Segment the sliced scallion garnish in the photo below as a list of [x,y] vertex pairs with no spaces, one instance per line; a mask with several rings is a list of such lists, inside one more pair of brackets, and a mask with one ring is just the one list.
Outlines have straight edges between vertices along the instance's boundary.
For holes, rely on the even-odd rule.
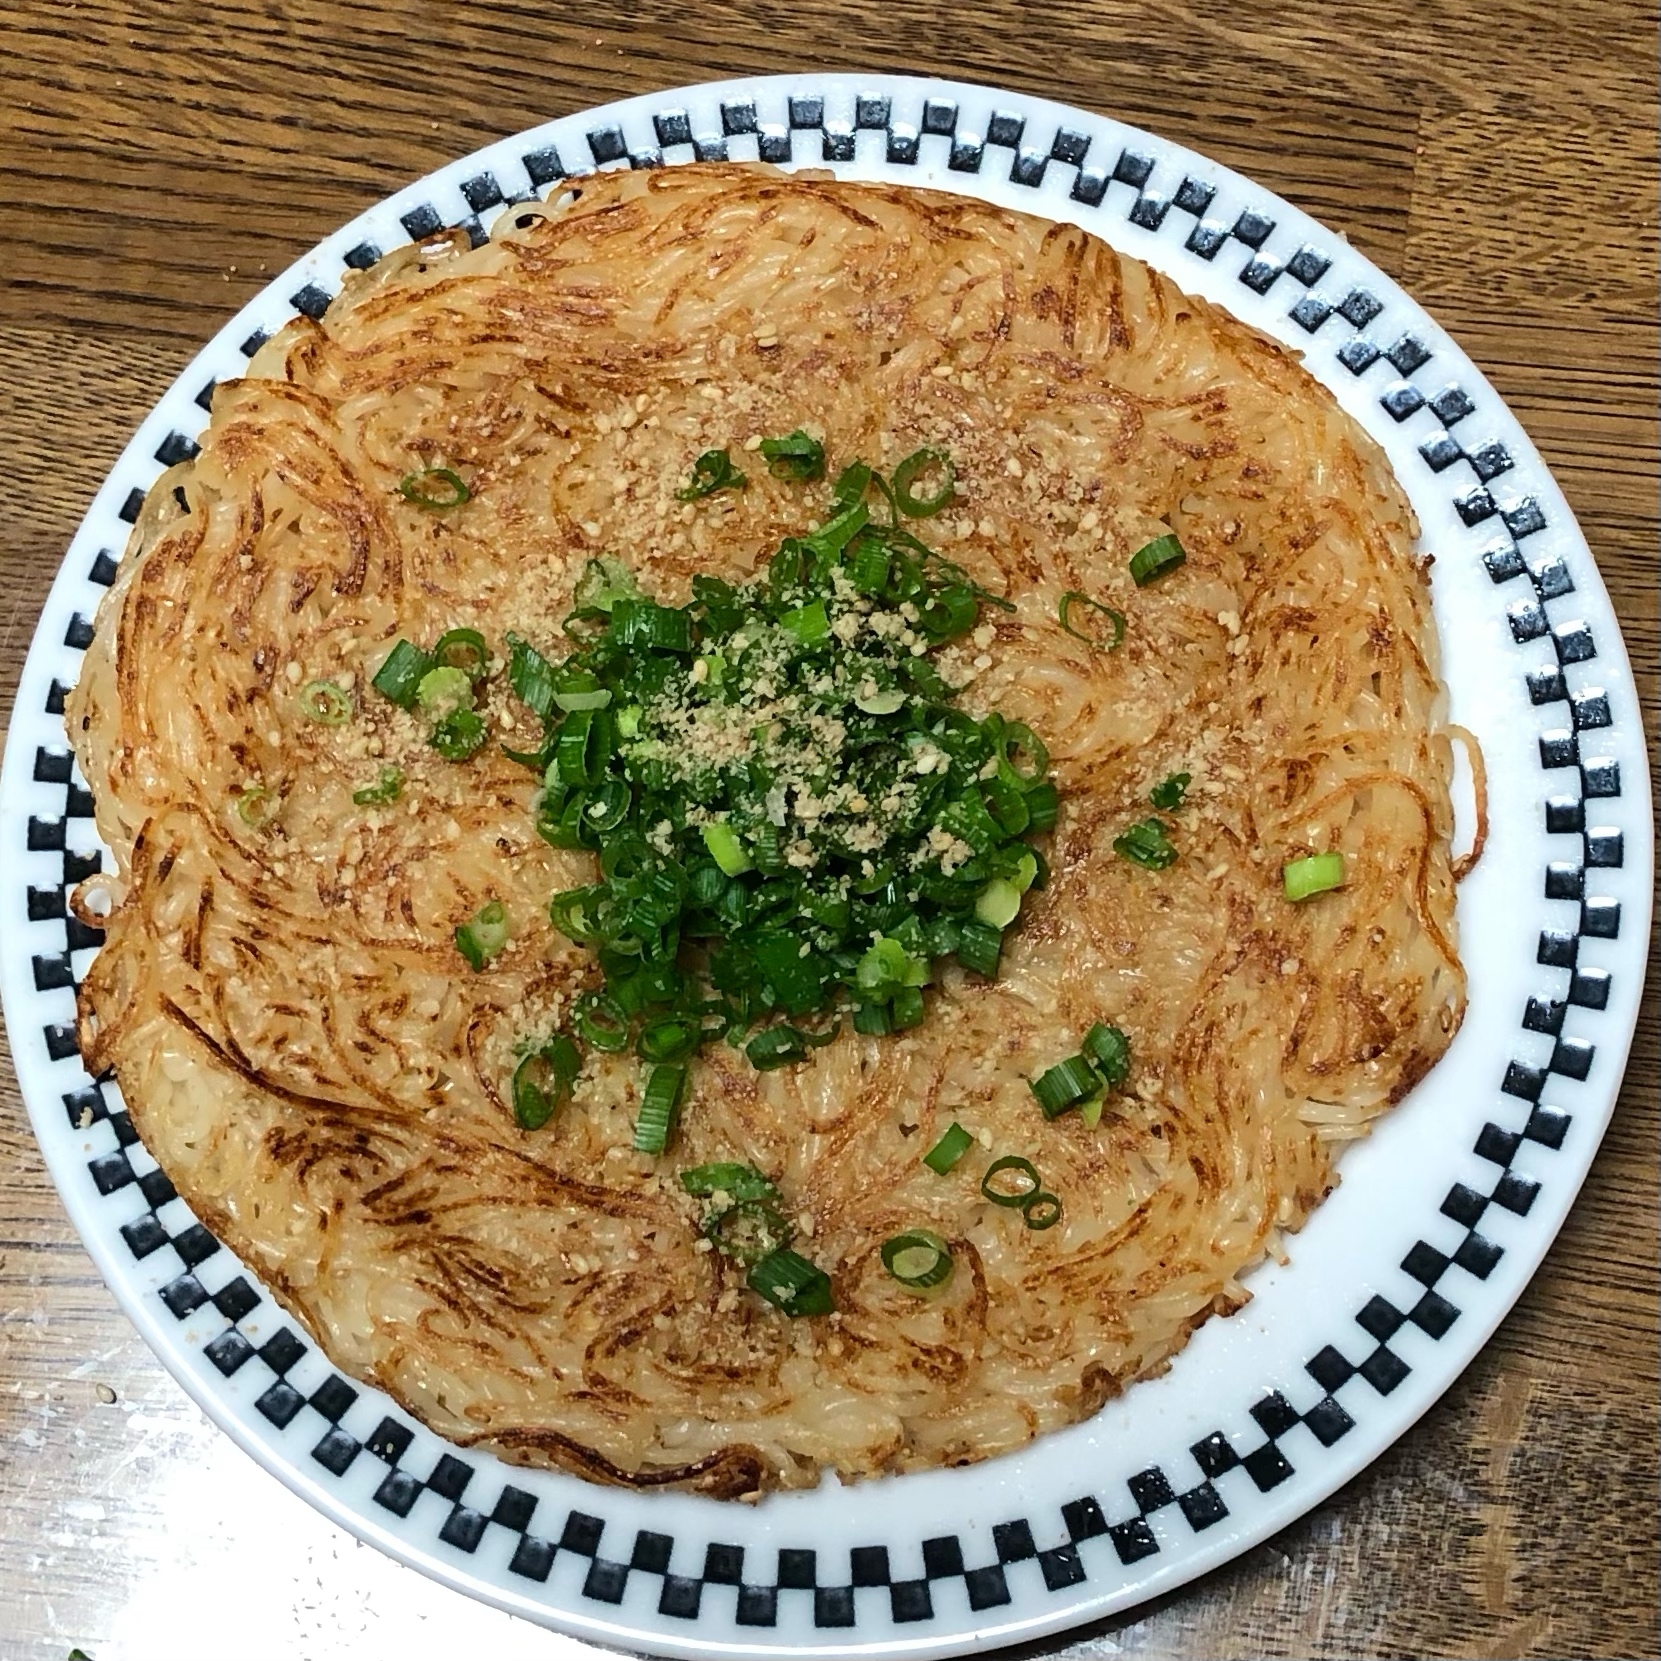
[[1178,538],[1173,534],[1165,534],[1151,541],[1136,551],[1129,562],[1129,569],[1133,580],[1138,587],[1144,586],[1185,562],[1186,554]]
[[397,487],[399,494],[413,505],[427,511],[442,511],[459,507],[471,499],[472,492],[458,473],[448,468],[428,468],[405,476]]
[[950,1172],[974,1144],[974,1137],[955,1120],[922,1158],[922,1162],[938,1174],[944,1175]]
[[640,598],[640,589],[629,567],[612,555],[602,555],[589,560],[574,592],[574,606],[578,612],[593,610],[609,615],[618,599]]
[[926,1290],[941,1286],[950,1278],[953,1266],[952,1254],[946,1240],[932,1231],[918,1227],[889,1238],[880,1249],[881,1261],[891,1276],[902,1285],[915,1290]]
[[682,1187],[690,1196],[707,1198],[723,1192],[733,1202],[760,1199],[777,1199],[778,1190],[772,1181],[753,1167],[739,1162],[720,1161],[686,1169],[681,1174]]
[[1286,898],[1294,902],[1301,901],[1342,886],[1346,876],[1344,855],[1338,851],[1331,851],[1288,862],[1283,867],[1283,884]]
[[415,700],[422,711],[436,719],[458,709],[471,709],[474,703],[473,679],[464,668],[441,664],[430,669],[421,679],[416,689]]
[[1021,907],[1022,892],[1013,881],[1005,878],[994,878],[985,887],[976,901],[975,916],[980,922],[1000,931],[1009,926],[1015,919]]
[[1115,1087],[1122,1083],[1128,1075],[1131,1058],[1129,1040],[1119,1028],[1098,1021],[1086,1032],[1081,1048],[1108,1087]]
[[422,680],[435,666],[431,657],[407,640],[399,639],[370,682],[375,689],[400,707],[411,710],[415,705],[418,688]]
[[685,1065],[661,1064],[653,1066],[647,1076],[645,1088],[634,1129],[633,1146],[638,1151],[653,1154],[662,1154],[673,1137],[687,1074]]
[[747,1265],[753,1265],[790,1243],[794,1230],[769,1197],[757,1196],[745,1199],[736,1199],[727,1207],[712,1214],[704,1224],[704,1234],[721,1253]]
[[764,438],[758,447],[773,476],[799,483],[814,483],[825,475],[825,454],[823,445],[798,428],[784,438]]
[[262,785],[251,785],[240,791],[235,799],[238,816],[245,825],[257,829],[265,825],[272,816],[276,799],[271,791]]
[[747,477],[735,467],[727,450],[723,449],[704,451],[694,460],[691,478],[687,486],[675,492],[676,498],[684,502],[700,499],[722,490],[741,490],[747,487]]
[[325,726],[339,726],[349,720],[353,712],[351,695],[333,681],[317,678],[301,688],[297,701],[301,713],[311,720]]
[[1192,781],[1192,775],[1187,772],[1178,772],[1169,775],[1153,787],[1149,794],[1152,805],[1164,811],[1175,811],[1183,805],[1188,788]]
[[987,1168],[981,1183],[981,1193],[996,1205],[1013,1208],[1021,1208],[1031,1196],[1041,1191],[1042,1185],[1036,1168],[1031,1161],[1021,1156],[1006,1155],[994,1160]]
[[369,806],[387,805],[398,801],[404,782],[404,771],[396,766],[382,766],[376,783],[354,790],[352,800],[356,805]]
[[730,878],[739,876],[753,868],[753,863],[733,828],[724,822],[714,822],[702,826],[701,836],[707,850],[723,874]]
[[432,656],[436,665],[456,668],[465,672],[471,680],[477,681],[487,675],[489,664],[489,652],[483,636],[472,628],[453,628],[441,635],[433,649]]
[[541,1129],[568,1095],[581,1070],[581,1056],[572,1040],[564,1035],[556,1035],[540,1048],[526,1054],[516,1068],[511,1085],[512,1103],[516,1122],[526,1130]]
[[[891,480],[893,496],[901,512],[915,518],[929,517],[941,511],[952,499],[955,488],[955,466],[946,450],[926,446],[914,452],[896,466]],[[939,482],[931,494],[920,496],[913,493],[912,487],[918,479],[935,476]]]
[[1167,826],[1156,817],[1150,817],[1129,827],[1112,841],[1114,851],[1133,863],[1150,870],[1165,869],[1178,859],[1178,851],[1169,839]]
[[1099,1090],[1103,1083],[1089,1057],[1078,1053],[1050,1067],[1037,1078],[1029,1081],[1029,1086],[1047,1119],[1054,1118]]
[[[922,451],[897,470],[898,491],[863,462],[843,470],[823,522],[783,541],[764,570],[743,584],[698,573],[686,604],[671,607],[643,593],[626,566],[609,555],[588,563],[564,627],[574,645],[556,655],[508,636],[508,684],[542,726],[541,743],[508,756],[536,771],[535,828],[552,846],[600,853],[600,881],[550,902],[553,924],[596,956],[604,987],[573,1010],[573,1037],[592,1049],[637,1051],[647,1066],[683,1066],[702,1045],[722,1036],[761,1070],[798,1064],[839,1029],[839,1005],[862,1035],[900,1034],[925,1019],[940,959],[995,977],[1005,936],[1047,868],[1028,835],[1055,825],[1059,799],[1043,740],[1022,723],[967,714],[929,659],[934,648],[975,630],[983,603],[1007,605],[906,528],[950,497],[950,459]],[[699,488],[733,488],[730,457],[708,451],[694,470]],[[809,467],[815,457],[795,433],[765,460]],[[466,702],[459,686],[439,681],[432,689]]]
[[488,729],[482,718],[471,709],[457,708],[442,716],[435,724],[429,739],[431,746],[447,760],[460,761],[468,759],[480,749],[488,738]]
[[481,971],[505,946],[509,937],[509,927],[505,905],[499,900],[492,900],[480,909],[471,920],[455,929],[454,938],[457,948],[475,971]]
[[1042,1190],[1029,1196],[1022,1205],[1023,1217],[1026,1225],[1030,1230],[1040,1231],[1053,1227],[1059,1222],[1062,1214],[1062,1204],[1059,1198],[1052,1193]]
[[749,1287],[791,1317],[827,1315],[834,1311],[833,1289],[829,1277],[809,1261],[786,1247],[770,1253],[751,1268],[747,1277]]

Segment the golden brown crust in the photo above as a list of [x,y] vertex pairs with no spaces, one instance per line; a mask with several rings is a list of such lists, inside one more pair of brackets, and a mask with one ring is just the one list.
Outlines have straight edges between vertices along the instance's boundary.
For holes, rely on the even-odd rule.
[[[71,732],[116,863],[105,943],[80,993],[88,1063],[116,1068],[135,1123],[185,1197],[344,1366],[459,1442],[606,1481],[742,1497],[765,1488],[981,1459],[1085,1415],[1169,1359],[1333,1186],[1332,1156],[1435,1064],[1462,1017],[1465,984],[1454,947],[1447,748],[1426,583],[1409,508],[1376,450],[1285,351],[1079,231],[953,198],[743,168],[597,175],[562,209],[530,209],[481,250],[445,238],[353,276],[322,322],[296,320],[217,396],[201,455],[153,489],[70,704]],[[546,896],[588,878],[586,857],[549,849],[530,833],[531,777],[492,751],[459,768],[428,751],[420,724],[367,689],[390,642],[464,624],[553,646],[583,561],[611,548],[673,601],[698,569],[742,576],[826,497],[770,478],[742,446],[801,424],[882,466],[927,442],[952,449],[963,495],[926,533],[1015,608],[952,658],[971,708],[1001,708],[1048,739],[1066,803],[1051,846],[1052,875],[992,987],[949,973],[922,1028],[894,1040],[842,1037],[806,1067],[761,1076],[725,1049],[700,1060],[677,1156],[658,1167],[629,1151],[632,1069],[601,1060],[549,1129],[522,1135],[502,1101],[516,1039],[549,1031],[594,972],[546,923]],[[778,1177],[836,1291],[836,1320],[786,1322],[697,1239],[675,1170],[708,1158],[744,1158]],[[1044,1124],[1024,1083],[1100,1017],[1132,1035],[1136,1084],[1092,1133],[1074,1116]],[[1062,1227],[1034,1234],[978,1196],[984,1151],[941,1179],[918,1158],[952,1119],[1035,1161],[1066,1207]],[[1111,851],[1162,775],[1194,774],[1175,867],[1150,876]],[[942,1295],[919,1301],[882,1272],[880,1242],[921,1223],[952,1240],[957,1271]],[[1057,598],[1080,588],[1128,614],[1125,647],[1097,655],[1057,627]],[[489,896],[507,902],[514,943],[483,975],[464,968],[450,933]],[[751,475],[747,492],[682,507],[673,496],[694,453],[726,445]],[[1281,862],[1329,846],[1346,851],[1348,887],[1305,907],[1280,894]],[[422,466],[459,468],[474,492],[461,513],[421,514],[394,487]],[[1167,528],[1182,535],[1189,563],[1149,590],[1129,583],[1128,553]],[[342,728],[305,722],[294,694],[318,676],[350,684],[357,712]],[[350,792],[396,761],[409,781],[395,808],[354,807]],[[487,712],[509,744],[515,705],[497,678]]]

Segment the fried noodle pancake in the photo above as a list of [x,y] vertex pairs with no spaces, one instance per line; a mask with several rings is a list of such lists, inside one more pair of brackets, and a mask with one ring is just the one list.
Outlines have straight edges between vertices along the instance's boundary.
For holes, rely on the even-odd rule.
[[[448,1439],[601,1480],[726,1495],[986,1459],[1079,1418],[1169,1363],[1199,1323],[1246,1301],[1240,1280],[1331,1191],[1335,1156],[1431,1069],[1462,1020],[1445,701],[1414,517],[1381,452],[1286,350],[1081,230],[943,195],[737,167],[595,174],[557,203],[518,210],[478,249],[457,232],[352,273],[321,322],[297,317],[216,393],[200,452],[151,491],[69,706],[71,735],[117,867],[77,900],[108,932],[81,992],[82,1049],[94,1073],[113,1066],[138,1131],[194,1211],[261,1276],[343,1370],[381,1386]],[[804,1064],[763,1074],[719,1044],[696,1060],[677,1145],[656,1161],[629,1146],[640,1075],[631,1059],[597,1056],[547,1129],[522,1132],[505,1101],[517,1041],[553,1032],[598,972],[547,920],[549,894],[594,880],[593,856],[546,846],[532,830],[534,779],[492,745],[464,765],[437,756],[419,720],[368,688],[393,642],[473,626],[499,651],[511,629],[553,655],[585,561],[612,551],[666,604],[682,604],[695,572],[744,579],[831,496],[745,463],[746,444],[805,425],[839,465],[942,446],[956,462],[959,495],[926,536],[1013,607],[948,655],[972,714],[997,708],[1047,739],[1062,800],[1047,889],[1031,898],[994,983],[949,968],[920,1027],[889,1037],[843,1034]],[[780,1183],[810,1256],[832,1275],[837,1315],[788,1321],[704,1242],[677,1171],[706,1160],[745,1160]],[[1134,1072],[1094,1131],[1076,1113],[1046,1123],[1027,1086],[1100,1019],[1130,1035]],[[1162,777],[1193,775],[1170,869],[1145,871],[1112,850]],[[1030,1157],[1065,1211],[1045,1233],[980,1194],[994,1153]],[[881,1243],[919,1226],[950,1242],[957,1270],[941,1293],[919,1298],[882,1269]],[[1102,652],[1061,629],[1057,601],[1073,589],[1126,614],[1123,647]],[[462,961],[451,933],[493,897],[505,901],[514,937],[482,973]],[[691,457],[727,446],[750,474],[748,490],[680,503]],[[1347,885],[1302,905],[1282,893],[1284,861],[1341,848]],[[396,486],[421,468],[455,469],[472,491],[459,512],[422,512]],[[494,735],[535,748],[539,734],[498,673],[483,694]],[[1188,562],[1146,589],[1129,579],[1130,553],[1174,531]],[[356,708],[341,726],[306,719],[295,694],[320,676],[347,688]],[[954,1119],[978,1144],[948,1177],[919,1159]],[[407,775],[400,801],[362,807],[351,796],[391,763]]]

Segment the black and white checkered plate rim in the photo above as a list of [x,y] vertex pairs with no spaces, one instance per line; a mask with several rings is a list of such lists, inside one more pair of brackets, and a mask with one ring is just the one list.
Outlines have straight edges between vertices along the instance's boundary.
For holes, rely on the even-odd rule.
[[[265,1466],[355,1533],[475,1597],[586,1636],[672,1654],[946,1654],[1062,1628],[1182,1583],[1289,1523],[1362,1468],[1444,1391],[1519,1294],[1570,1206],[1611,1110],[1641,991],[1652,862],[1647,772],[1630,673],[1612,611],[1566,504],[1506,406],[1432,320],[1341,238],[1238,175],[1143,132],[1063,105],[970,85],[891,77],[804,76],[727,82],[640,98],[560,120],[467,157],[372,209],[285,273],[223,329],[147,419],[95,500],[47,602],[23,678],[0,783],[0,984],[23,1092],[55,1181],[102,1272],[153,1348],[202,1406]],[[690,160],[767,161],[947,189],[1081,224],[1291,345],[1388,450],[1438,557],[1435,586],[1455,715],[1484,737],[1495,817],[1490,853],[1461,896],[1462,947],[1472,972],[1472,1011],[1452,1053],[1372,1141],[1345,1159],[1345,1184],[1294,1244],[1294,1266],[1257,1275],[1247,1313],[1206,1327],[1166,1378],[1138,1387],[1095,1420],[988,1465],[734,1507],[682,1496],[621,1494],[448,1447],[380,1394],[345,1380],[189,1211],[139,1142],[112,1081],[87,1077],[73,1035],[73,988],[101,937],[68,914],[65,893],[106,859],[64,740],[62,705],[146,489],[163,467],[192,455],[213,393],[294,312],[324,316],[345,270],[452,223],[482,239],[493,218],[597,168],[669,166]]]

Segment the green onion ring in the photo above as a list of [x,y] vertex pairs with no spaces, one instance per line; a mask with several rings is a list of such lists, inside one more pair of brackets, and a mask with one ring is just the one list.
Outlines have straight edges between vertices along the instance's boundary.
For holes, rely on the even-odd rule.
[[297,700],[301,711],[307,718],[325,726],[339,726],[348,721],[353,713],[353,705],[350,695],[336,683],[322,678],[310,682],[300,689]]
[[[442,511],[461,506],[471,499],[472,492],[458,473],[448,468],[429,468],[405,476],[397,486],[399,494],[413,505],[427,511]],[[438,493],[424,487],[427,480],[437,480],[444,489]]]
[[1040,1231],[1056,1226],[1062,1216],[1062,1203],[1056,1195],[1042,1190],[1029,1195],[1021,1207],[1027,1228]]
[[951,1277],[953,1266],[952,1254],[946,1240],[930,1230],[918,1228],[906,1231],[889,1239],[879,1250],[883,1266],[896,1281],[910,1289],[925,1290],[941,1286]]
[[[924,447],[912,453],[896,466],[891,480],[894,499],[901,511],[911,518],[925,518],[936,514],[951,501],[955,488],[955,467],[948,453],[937,447]],[[943,483],[933,495],[921,498],[912,494],[910,487],[917,477],[931,469],[938,470],[943,476]]]
[[[1034,1163],[1020,1156],[1003,1156],[990,1163],[980,1185],[982,1194],[996,1205],[1021,1209],[1030,1197],[1042,1190],[1041,1180]],[[1026,1181],[1027,1185],[1017,1192],[993,1187],[994,1178],[1007,1171],[1014,1172]]]

